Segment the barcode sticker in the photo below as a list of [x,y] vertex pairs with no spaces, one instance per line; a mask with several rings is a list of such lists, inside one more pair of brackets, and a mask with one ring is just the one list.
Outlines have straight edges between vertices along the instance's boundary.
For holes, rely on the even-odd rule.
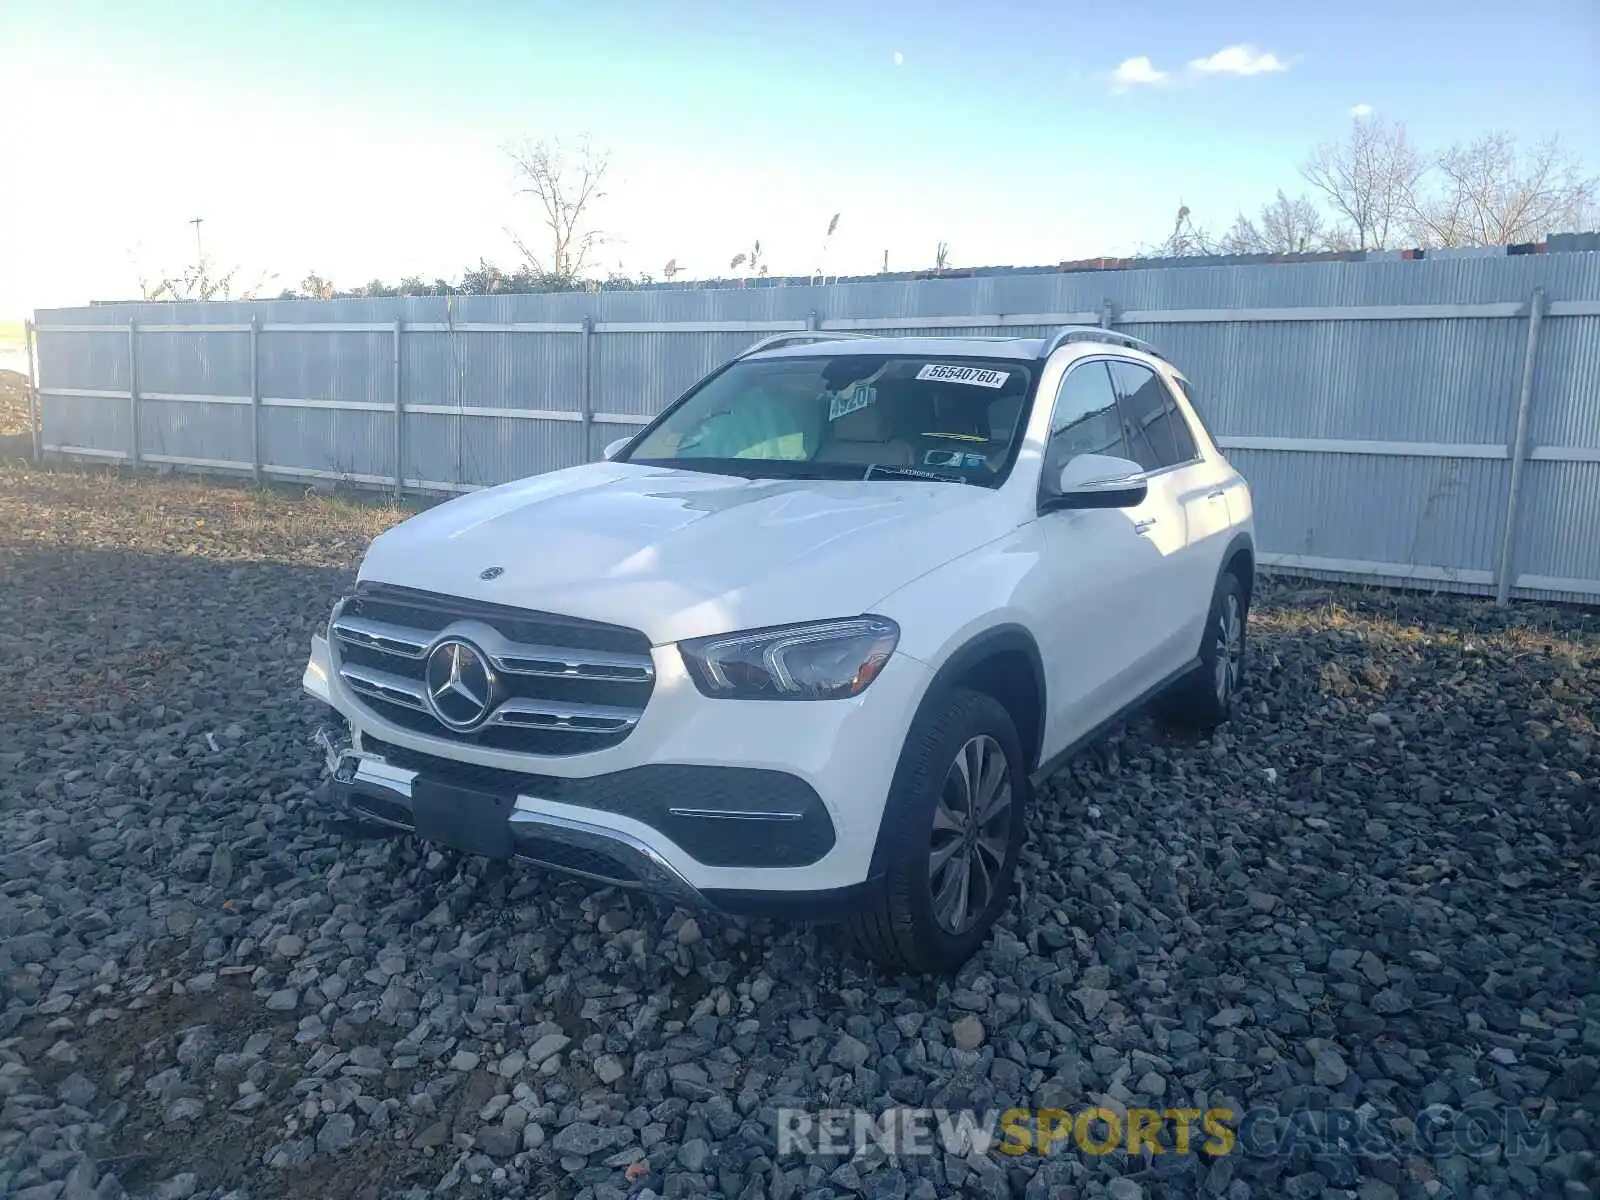
[[933,381],[952,382],[997,389],[1004,385],[1009,376],[1009,372],[951,364],[927,364],[919,370],[915,379]]

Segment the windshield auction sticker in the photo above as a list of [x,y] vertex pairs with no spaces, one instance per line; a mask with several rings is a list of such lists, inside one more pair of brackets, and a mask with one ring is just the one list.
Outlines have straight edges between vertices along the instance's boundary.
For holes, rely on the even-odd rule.
[[873,404],[877,396],[876,389],[864,383],[856,383],[849,392],[833,394],[830,405],[829,420],[834,422],[844,416]]
[[951,364],[927,364],[918,371],[916,380],[951,382],[997,389],[1005,385],[1009,372]]

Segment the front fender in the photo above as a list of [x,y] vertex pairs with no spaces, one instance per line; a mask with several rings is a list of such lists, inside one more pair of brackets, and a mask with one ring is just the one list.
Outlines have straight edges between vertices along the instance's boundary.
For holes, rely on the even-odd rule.
[[[1003,537],[918,578],[880,600],[871,610],[893,618],[902,629],[898,651],[922,662],[932,672],[923,707],[984,658],[1003,651],[1014,651],[1027,658],[1041,718],[1046,711],[1047,676],[1034,632],[1036,620],[1029,597],[1042,551],[1042,534],[1036,523],[1028,523]],[[1035,735],[1025,748],[1037,762],[1040,737]]]

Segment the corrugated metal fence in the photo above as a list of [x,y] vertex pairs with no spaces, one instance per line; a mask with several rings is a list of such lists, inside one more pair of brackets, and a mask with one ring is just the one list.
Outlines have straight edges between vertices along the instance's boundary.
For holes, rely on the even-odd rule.
[[804,329],[1035,335],[1065,323],[1105,323],[1155,342],[1193,378],[1210,427],[1255,488],[1263,563],[1313,573],[1485,593],[1503,581],[1515,594],[1600,599],[1600,253],[1419,261],[1216,267],[699,291],[105,306],[38,313],[39,386],[45,454],[291,479],[331,479],[431,492],[460,491],[595,459],[605,444],[635,428],[706,372],[769,332]]

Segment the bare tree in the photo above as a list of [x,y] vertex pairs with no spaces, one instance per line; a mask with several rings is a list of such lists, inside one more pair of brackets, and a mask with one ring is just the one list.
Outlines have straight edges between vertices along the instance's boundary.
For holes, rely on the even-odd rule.
[[335,290],[331,282],[312,271],[302,281],[300,285],[300,291],[307,299],[332,299]]
[[1273,201],[1262,207],[1260,218],[1261,233],[1268,253],[1308,253],[1324,248],[1324,219],[1314,202],[1304,195],[1291,199],[1279,188]]
[[1594,214],[1600,182],[1586,174],[1555,137],[1522,151],[1510,134],[1496,131],[1465,145],[1455,144],[1432,160],[1438,179],[1437,187],[1417,197],[1411,211],[1410,230],[1418,245],[1428,247],[1504,245],[1541,240],[1550,233],[1583,229]]
[[1590,230],[1600,223],[1600,182],[1554,138],[1525,149],[1509,134],[1493,133],[1428,156],[1408,141],[1403,126],[1359,117],[1343,141],[1324,144],[1300,170],[1316,193],[1291,198],[1282,188],[1251,217],[1241,213],[1218,238],[1210,235],[1181,203],[1169,236],[1140,253],[1173,257],[1225,253],[1295,254],[1327,250],[1385,249],[1400,244],[1422,248],[1512,244],[1542,240],[1552,232]]
[[1241,212],[1225,233],[1218,239],[1217,250],[1224,254],[1253,254],[1266,252],[1264,238],[1256,223]]
[[1187,257],[1215,253],[1219,248],[1216,242],[1207,231],[1195,223],[1189,207],[1181,201],[1174,220],[1173,230],[1165,241],[1149,249],[1149,253],[1158,257]]
[[[935,272],[942,272],[948,268],[949,260],[949,244],[943,240],[937,243],[935,259]],[[887,252],[886,254],[886,270],[887,268]]]
[[235,272],[230,270],[219,274],[213,273],[208,264],[202,262],[154,280],[140,276],[139,285],[143,299],[151,301],[205,301],[230,299],[232,280]]
[[1225,253],[1301,254],[1323,249],[1326,244],[1323,215],[1308,197],[1289,198],[1281,188],[1272,201],[1262,206],[1255,221],[1240,214],[1234,224],[1222,237],[1218,248]]
[[1321,194],[1339,222],[1348,224],[1348,239],[1356,249],[1385,249],[1405,228],[1425,166],[1415,147],[1407,140],[1404,126],[1368,116],[1354,121],[1344,141],[1324,143],[1301,169],[1302,176]]
[[506,148],[521,183],[517,193],[531,195],[537,201],[545,231],[538,249],[514,232],[507,231],[533,273],[568,281],[582,277],[591,253],[608,239],[605,233],[592,225],[593,207],[606,196],[602,188],[610,163],[609,153],[596,149],[586,137],[570,148],[557,140],[524,141]]
[[221,270],[212,255],[203,249],[197,238],[195,261],[177,271],[163,270],[153,278],[140,263],[141,253],[137,251],[131,255],[142,299],[156,301],[205,301],[238,299],[249,300],[258,298],[277,277],[270,272],[262,272],[252,282],[235,292],[241,271],[238,265]]
[[234,288],[240,269],[236,267],[218,272],[207,257],[177,273],[153,281],[142,276],[139,280],[142,295],[145,300],[168,300],[175,301],[252,300],[260,298],[277,275],[265,272],[235,294]]

